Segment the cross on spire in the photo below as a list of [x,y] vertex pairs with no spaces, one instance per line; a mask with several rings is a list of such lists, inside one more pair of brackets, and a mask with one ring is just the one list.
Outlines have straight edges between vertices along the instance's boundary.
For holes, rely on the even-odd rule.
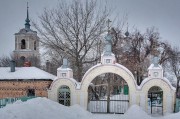
[[25,27],[26,29],[30,29],[30,26],[29,21],[30,23],[29,16],[28,7],[29,9],[28,5],[28,1],[27,3],[27,17],[25,21]]
[[128,27],[129,25],[127,21],[127,23],[127,30],[128,32]]
[[108,32],[110,29],[110,22],[112,22],[109,18],[107,21]]
[[28,5],[28,1],[27,4],[27,18],[29,18],[28,9],[29,9]]

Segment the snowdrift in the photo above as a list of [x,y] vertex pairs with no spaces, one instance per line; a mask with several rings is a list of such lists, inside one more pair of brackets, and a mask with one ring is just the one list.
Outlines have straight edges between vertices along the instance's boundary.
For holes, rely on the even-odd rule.
[[[146,114],[139,106],[135,105],[131,106],[128,110],[124,115],[106,114],[92,114],[84,109],[78,105],[73,105],[75,106],[68,107],[61,105],[58,103],[50,100],[46,98],[34,98],[36,99],[27,100],[29,101],[25,102],[18,101],[13,104],[10,104],[5,107],[0,109],[0,119],[156,119],[156,118]],[[157,117],[157,119],[177,119],[180,117],[180,113],[175,113],[177,114],[171,114],[167,116],[161,117]]]
[[86,111],[79,106],[76,105],[71,107],[70,108],[59,104],[46,98],[34,98],[36,99],[27,100],[29,101],[25,102],[18,101],[13,104],[10,104],[5,107],[0,109],[0,119],[84,119],[88,117],[91,117],[92,114]]
[[134,105],[130,107],[127,112],[123,115],[124,117],[124,119],[151,119],[153,118],[149,115],[147,115],[147,113],[141,109],[142,108],[136,105]]

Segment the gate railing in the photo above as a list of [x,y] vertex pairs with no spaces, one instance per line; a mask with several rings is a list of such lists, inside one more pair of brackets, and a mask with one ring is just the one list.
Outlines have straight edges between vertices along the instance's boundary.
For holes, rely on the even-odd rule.
[[[128,95],[115,95],[111,97],[109,101],[109,107],[107,106],[108,100],[106,99],[102,99],[98,100],[94,99],[89,100],[88,107],[88,111],[93,112],[91,113],[110,113],[123,114],[128,110],[129,106],[129,99]],[[108,111],[109,109],[109,112]]]
[[155,92],[149,92],[148,97],[149,98],[148,102],[148,106],[150,106],[150,113],[153,114],[162,114],[163,116],[163,92],[161,91],[157,91]]
[[175,112],[179,112],[180,110],[180,99],[178,98],[176,98],[176,103]]
[[26,97],[17,97],[19,98],[15,97],[11,98],[6,98],[0,99],[0,108],[4,107],[8,104],[11,104],[17,101],[18,100],[24,101],[23,102],[33,98],[37,98],[34,96],[29,96],[31,97],[24,96]]

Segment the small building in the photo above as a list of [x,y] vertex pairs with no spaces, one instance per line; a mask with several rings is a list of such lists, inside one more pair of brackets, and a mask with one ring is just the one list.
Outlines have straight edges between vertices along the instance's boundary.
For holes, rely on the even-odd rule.
[[47,91],[52,82],[55,77],[55,76],[44,71],[38,68],[34,67],[16,67],[14,71],[12,70],[8,67],[0,67],[0,99],[9,97],[10,98],[18,97],[31,96],[35,96],[46,97],[48,96]]

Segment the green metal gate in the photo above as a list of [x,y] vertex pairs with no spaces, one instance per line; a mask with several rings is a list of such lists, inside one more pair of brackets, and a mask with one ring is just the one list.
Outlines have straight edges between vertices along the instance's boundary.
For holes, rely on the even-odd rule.
[[124,95],[128,95],[129,94],[129,90],[128,85],[124,85]]
[[180,99],[176,98],[176,105],[175,112],[179,112],[180,110]]
[[58,97],[59,103],[66,106],[70,106],[70,90],[68,86],[61,86],[59,89],[59,93]]
[[163,115],[163,91],[159,91],[155,92],[150,92],[148,95],[148,96],[150,100],[151,114],[158,114],[158,113]]

